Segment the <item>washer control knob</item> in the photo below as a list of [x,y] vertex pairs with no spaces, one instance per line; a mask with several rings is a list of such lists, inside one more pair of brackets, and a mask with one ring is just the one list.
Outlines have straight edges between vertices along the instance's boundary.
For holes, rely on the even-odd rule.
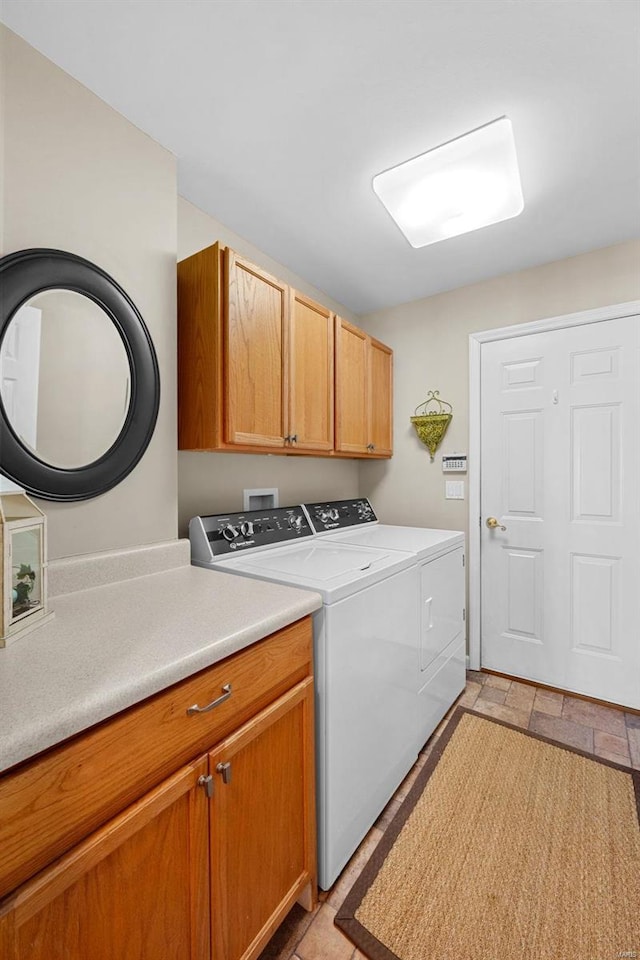
[[290,519],[290,523],[291,529],[298,531],[302,528],[302,516],[298,515],[293,515]]
[[329,511],[329,518],[334,521],[337,521],[339,517],[339,513],[337,508],[331,508]]
[[244,537],[251,537],[254,532],[254,525],[252,521],[243,521],[240,526],[240,531]]
[[230,524],[222,529],[222,535],[227,541],[231,542],[239,536],[239,532],[237,528]]

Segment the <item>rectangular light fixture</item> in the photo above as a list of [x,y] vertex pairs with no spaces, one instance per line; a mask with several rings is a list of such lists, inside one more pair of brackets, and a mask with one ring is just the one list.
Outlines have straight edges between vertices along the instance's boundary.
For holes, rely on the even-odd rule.
[[524,205],[511,121],[505,116],[379,174],[373,178],[373,189],[412,246],[418,248],[517,216],[522,212]]

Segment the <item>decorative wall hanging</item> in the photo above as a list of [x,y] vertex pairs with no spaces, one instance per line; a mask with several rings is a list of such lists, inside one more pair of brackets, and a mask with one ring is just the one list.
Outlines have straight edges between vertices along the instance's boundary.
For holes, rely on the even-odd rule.
[[[430,390],[428,394],[426,400],[416,408],[414,415],[410,419],[414,426],[419,439],[429,449],[431,462],[434,460],[436,451],[441,443],[452,418],[452,405],[440,398],[438,390]],[[432,410],[428,409],[430,404],[434,404],[438,407]],[[448,408],[449,412],[445,411],[444,407]]]

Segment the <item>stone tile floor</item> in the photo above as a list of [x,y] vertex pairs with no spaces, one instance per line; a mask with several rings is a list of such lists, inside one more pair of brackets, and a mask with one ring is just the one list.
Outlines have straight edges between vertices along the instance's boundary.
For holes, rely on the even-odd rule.
[[462,705],[612,761],[640,769],[640,716],[508,679],[480,672],[468,671],[465,690],[424,747],[413,767],[330,891],[320,893],[320,901],[313,912],[308,913],[296,904],[261,955],[260,960],[367,960],[333,924],[334,916],[409,790],[455,706]]

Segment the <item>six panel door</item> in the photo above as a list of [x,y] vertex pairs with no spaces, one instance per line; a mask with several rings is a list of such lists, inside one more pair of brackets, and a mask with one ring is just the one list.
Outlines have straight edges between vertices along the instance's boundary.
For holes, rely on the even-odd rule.
[[[640,707],[640,645],[638,641],[640,564],[639,449],[640,394],[639,377],[640,317],[629,317],[487,343],[482,346],[482,462],[481,466],[482,666],[630,707]],[[506,530],[486,528],[486,520],[493,515]]]

